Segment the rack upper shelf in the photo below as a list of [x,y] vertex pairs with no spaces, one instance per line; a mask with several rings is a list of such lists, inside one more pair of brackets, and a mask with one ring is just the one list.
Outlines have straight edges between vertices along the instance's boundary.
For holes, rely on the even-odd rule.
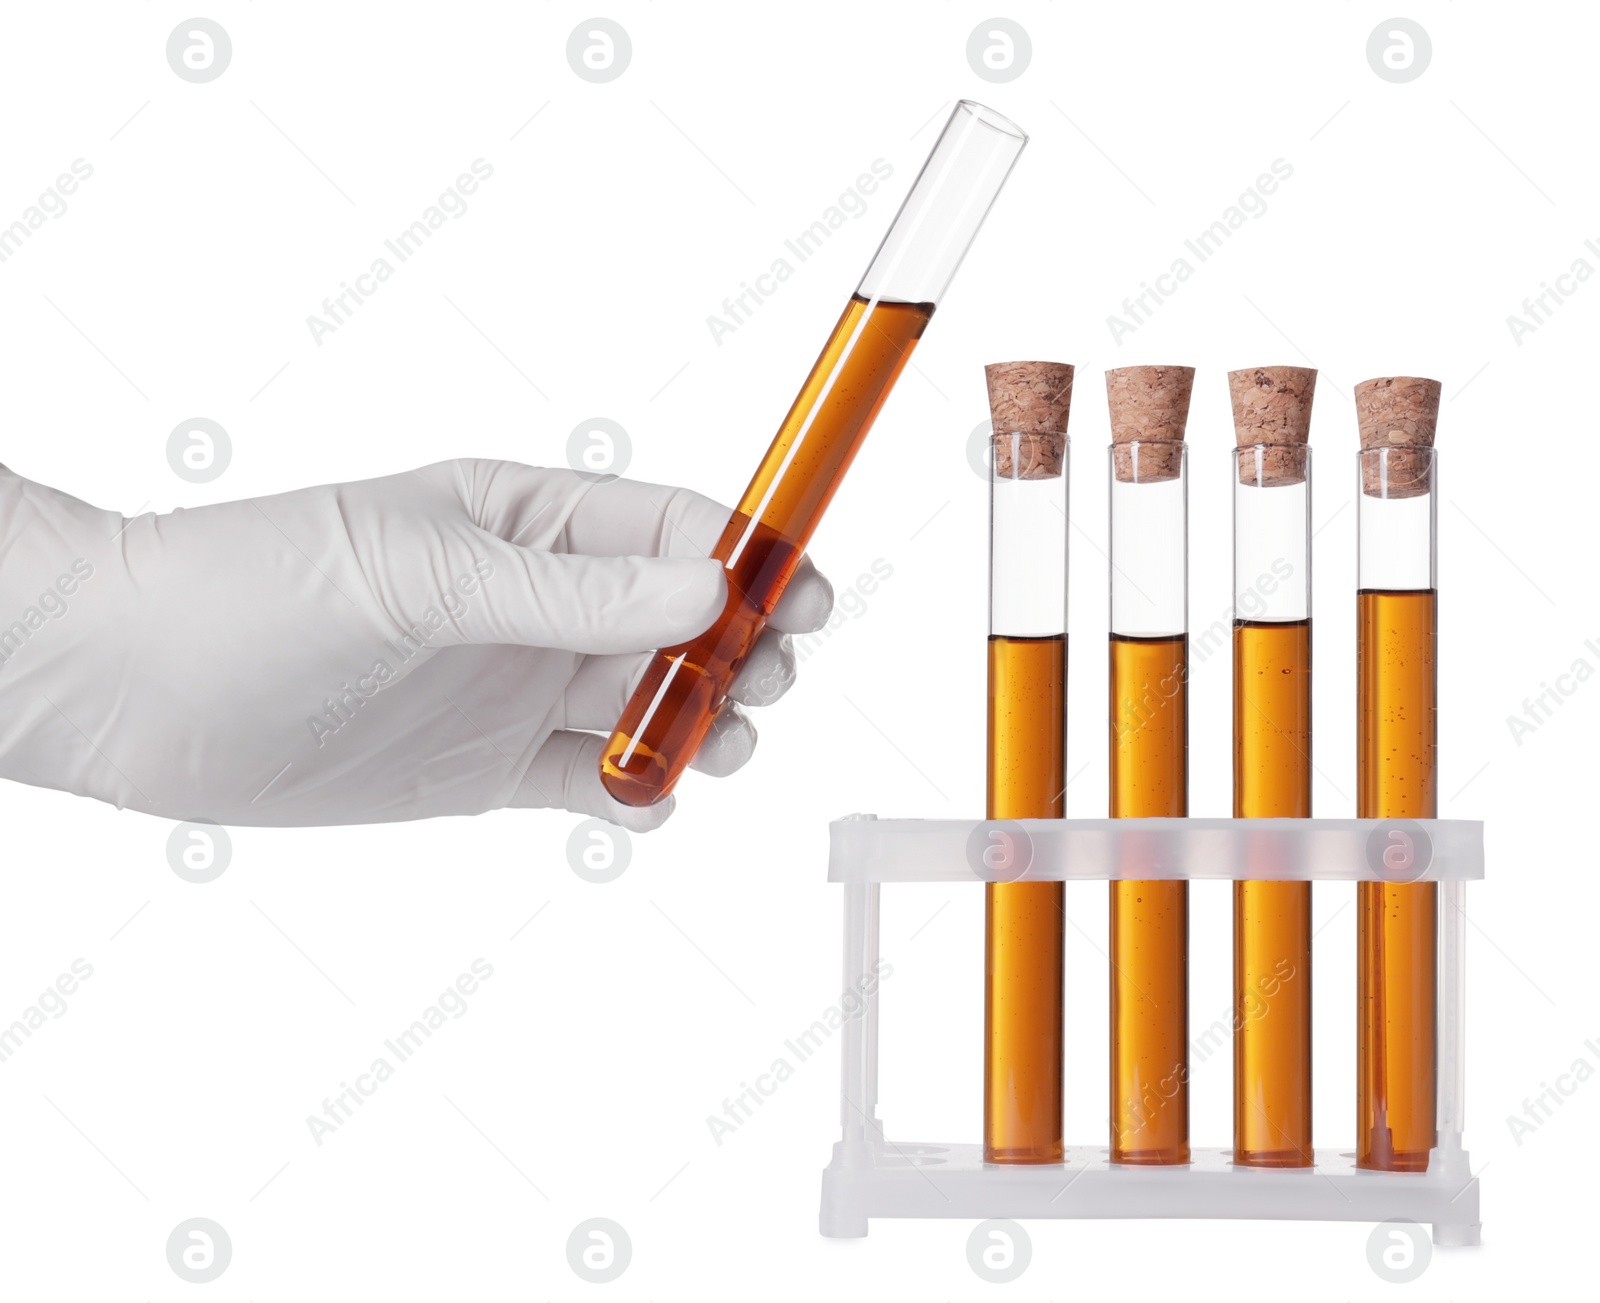
[[1480,821],[1385,819],[1229,819],[1207,818],[961,820],[882,819],[858,813],[830,824],[829,881],[844,883],[1006,881],[1181,880],[1456,882],[1483,879],[1483,826]]

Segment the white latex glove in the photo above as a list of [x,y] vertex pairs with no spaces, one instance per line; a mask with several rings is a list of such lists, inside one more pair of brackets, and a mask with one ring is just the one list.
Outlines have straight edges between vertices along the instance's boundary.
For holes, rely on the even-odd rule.
[[[225,825],[309,825],[391,821],[514,807],[563,807],[641,831],[660,825],[673,803],[635,810],[609,798],[597,777],[602,736],[610,730],[654,649],[689,639],[710,626],[725,601],[721,564],[706,558],[728,519],[728,509],[686,490],[500,462],[456,460],[398,475],[126,520],[0,468],[0,777],[76,793],[175,820],[203,818]],[[832,608],[832,588],[804,561],[732,692],[733,701],[756,706],[775,700],[794,680],[788,634],[820,628]],[[726,775],[750,757],[756,734],[741,709],[729,704],[695,760],[700,771]]]

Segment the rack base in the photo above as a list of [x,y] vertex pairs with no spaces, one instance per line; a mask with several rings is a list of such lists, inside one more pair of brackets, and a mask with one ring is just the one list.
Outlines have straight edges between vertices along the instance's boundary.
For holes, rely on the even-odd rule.
[[1479,1191],[1465,1150],[1434,1151],[1427,1173],[1386,1173],[1357,1170],[1353,1153],[1318,1149],[1314,1169],[1271,1169],[1234,1167],[1229,1149],[1196,1149],[1191,1164],[1180,1168],[1110,1165],[1106,1147],[1070,1146],[1062,1164],[1016,1165],[985,1164],[978,1144],[904,1144],[876,1139],[839,1141],[822,1178],[820,1233],[833,1238],[865,1237],[872,1217],[987,1219],[1242,1219],[1377,1222],[1399,1218],[1432,1226],[1433,1244],[1445,1248],[1480,1244]]

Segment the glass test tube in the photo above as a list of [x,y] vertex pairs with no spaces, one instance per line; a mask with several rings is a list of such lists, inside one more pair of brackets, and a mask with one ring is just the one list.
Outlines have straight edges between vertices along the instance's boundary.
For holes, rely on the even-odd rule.
[[[1110,510],[1110,816],[1165,817],[1187,815],[1187,481],[1184,436],[1193,372],[1189,367],[1134,367],[1107,372],[1112,428]],[[1184,1164],[1189,1161],[1187,1002],[1188,883],[1181,881],[1121,880],[1110,883],[1110,1156],[1113,1163]]]
[[[990,622],[988,649],[987,819],[1061,818],[1065,813],[1066,619],[1068,537],[1068,422],[1073,368],[1064,364],[1019,361],[986,367],[994,432],[991,441]],[[1001,881],[986,884],[984,1160],[999,1163],[1055,1163],[1063,1158],[1063,882]],[[1002,880],[1013,861],[1025,872],[1028,861],[1009,857],[1013,849],[1002,832],[991,846],[991,867]]]
[[[1305,818],[1311,816],[1311,463],[1307,440],[1316,372],[1304,367],[1269,367],[1229,373],[1238,448],[1234,452],[1233,817]],[[1308,1167],[1315,1164],[1312,1136],[1311,882],[1236,881],[1233,888],[1234,1164],[1265,1167]]]
[[601,781],[614,799],[631,806],[651,805],[667,796],[692,758],[801,558],[806,545],[1028,139],[1019,127],[983,105],[960,100],[711,554],[725,566],[728,593],[725,608],[710,628],[691,642],[659,650],[630,699],[601,755]]
[[[1441,386],[1432,380],[1402,377],[1364,381],[1355,392],[1361,435],[1358,535],[1358,818],[1436,818],[1436,766],[1436,454],[1432,448]],[[1358,1167],[1391,1171],[1425,1171],[1436,1139],[1437,884],[1358,882]],[[1404,832],[1397,834],[1394,847],[1400,864],[1410,852]]]

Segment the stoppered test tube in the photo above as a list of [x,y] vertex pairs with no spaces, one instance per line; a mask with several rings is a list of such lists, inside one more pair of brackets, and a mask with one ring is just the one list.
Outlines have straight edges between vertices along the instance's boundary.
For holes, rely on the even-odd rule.
[[[1192,368],[1148,366],[1112,370],[1106,374],[1112,426],[1110,510],[1110,817],[1170,817],[1187,815],[1187,495],[1185,430],[1194,373]],[[1110,1158],[1118,1164],[1186,1164],[1190,1159],[1187,1022],[1188,883],[1130,880],[1110,883]]]
[[[1066,634],[1068,531],[1068,424],[1073,376],[1071,365],[1045,362],[1011,362],[986,367],[991,416],[990,636],[988,642],[987,819],[1059,818],[1065,814]],[[1056,1163],[1063,1158],[1063,882],[990,881],[986,886],[984,1160],[997,1163]],[[1005,877],[1007,847],[999,845],[993,867]]]
[[803,551],[1028,139],[1022,130],[992,109],[960,100],[711,554],[727,572],[727,605],[712,626],[696,640],[658,651],[602,751],[601,776],[606,790],[624,805],[647,806],[666,798],[699,747],[800,559]]
[[[1354,389],[1361,440],[1358,527],[1358,818],[1436,818],[1436,548],[1437,458],[1433,448],[1440,394],[1439,382],[1415,377],[1386,377],[1363,382]],[[1425,1172],[1436,1137],[1437,1043],[1437,887],[1435,883],[1358,882],[1358,1091],[1357,1166],[1369,1170]],[[1394,830],[1389,864],[1402,866],[1415,849],[1403,830]]]
[[[1237,447],[1234,452],[1233,817],[1311,817],[1311,694],[1310,451],[1307,445],[1316,371],[1278,365],[1228,373]],[[1263,1167],[1312,1167],[1311,882],[1237,881],[1233,889],[1234,1164]]]

